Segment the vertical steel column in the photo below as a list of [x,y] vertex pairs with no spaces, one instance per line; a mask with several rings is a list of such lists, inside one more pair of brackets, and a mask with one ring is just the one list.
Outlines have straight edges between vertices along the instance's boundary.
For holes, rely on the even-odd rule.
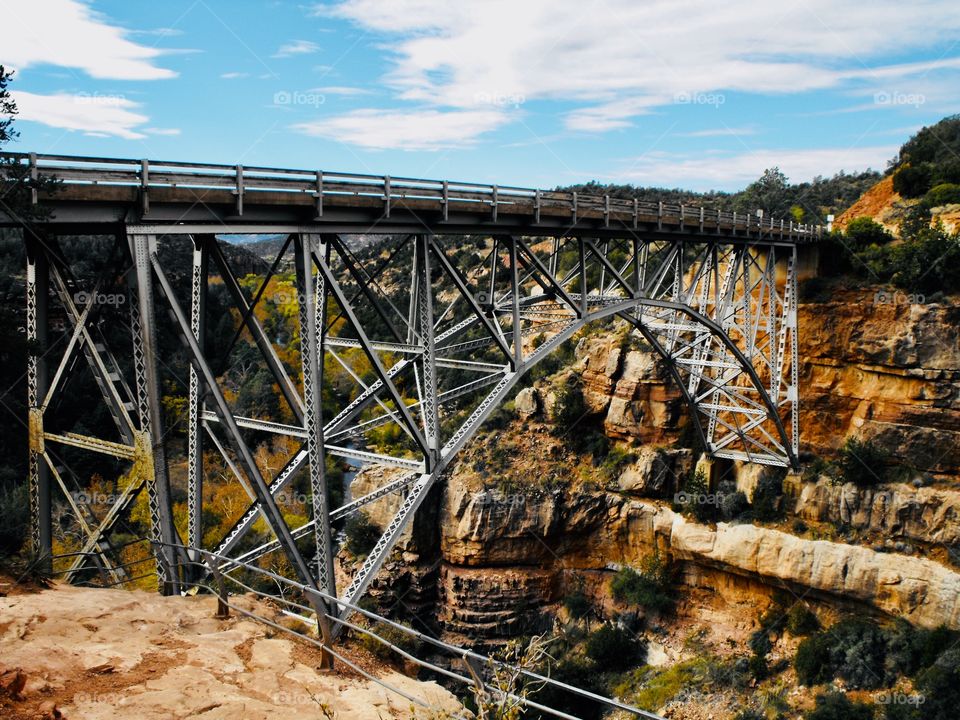
[[523,343],[521,322],[520,317],[519,276],[521,272],[518,261],[516,240],[511,237],[503,241],[507,243],[510,262],[510,272],[512,316],[513,331],[512,338],[513,360],[512,364],[515,371],[519,371],[523,362]]
[[47,315],[49,276],[49,262],[40,240],[29,238],[26,243],[27,262],[26,311],[28,350],[27,367],[29,444],[28,474],[31,523],[31,550],[40,562],[40,568],[52,571],[52,534],[50,480],[49,469],[43,457],[44,450],[43,401],[47,392],[48,376],[45,356],[48,344],[48,330]]
[[[428,235],[418,234],[415,238],[415,266],[414,271],[417,281],[417,304],[420,342],[423,348],[423,353],[419,361],[422,365],[422,381],[423,385],[422,406],[423,425],[429,452],[425,458],[427,473],[432,470],[439,458],[440,443],[438,397],[436,366],[436,352],[429,244]],[[513,252],[515,257],[515,245]]]
[[[189,370],[188,426],[187,430],[188,454],[188,545],[194,548],[202,548],[203,443],[202,408],[203,387],[197,369],[191,364]],[[203,236],[194,237],[191,292],[191,331],[202,351],[205,351],[206,306],[208,282],[208,239]]]
[[[304,396],[304,426],[309,457],[309,471],[315,529],[317,587],[330,596],[337,596],[333,560],[333,547],[330,527],[322,412],[322,390],[325,348],[324,343],[326,317],[327,287],[322,275],[314,275],[312,255],[318,250],[317,235],[298,235],[295,243],[299,309],[301,356]],[[321,624],[325,641],[330,639],[328,626]]]
[[161,400],[161,383],[159,374],[153,282],[150,257],[156,246],[156,235],[133,235],[128,238],[136,270],[137,308],[137,322],[134,326],[135,360],[137,367],[137,389],[141,426],[141,446],[147,466],[141,469],[147,474],[147,486],[149,497],[153,537],[166,545],[156,547],[158,580],[161,592],[166,595],[180,591],[177,574],[176,553],[171,545],[179,542],[173,523],[169,478],[164,446],[164,429]]
[[787,323],[791,330],[791,378],[788,392],[791,403],[791,446],[794,458],[798,458],[800,429],[799,422],[799,383],[798,340],[799,327],[798,310],[797,277],[798,269],[797,246],[791,247],[791,253],[786,280],[786,292],[789,298],[786,304]]

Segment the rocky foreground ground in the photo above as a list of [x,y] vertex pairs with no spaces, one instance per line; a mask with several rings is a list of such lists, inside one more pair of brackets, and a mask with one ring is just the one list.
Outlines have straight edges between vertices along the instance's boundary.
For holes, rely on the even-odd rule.
[[[235,615],[225,621],[214,618],[216,601],[210,597],[165,597],[141,591],[83,589],[59,584],[38,592],[19,593],[8,585],[0,599],[0,716],[7,720],[62,717],[71,720],[202,718],[208,720],[307,718],[442,718],[461,707],[450,693],[433,683],[420,682],[377,664],[369,657],[353,657],[363,668],[395,687],[432,705],[426,710],[341,665],[329,675],[318,671],[319,649],[259,623]],[[257,601],[238,597],[237,602],[251,606]],[[269,608],[259,607],[257,612],[270,613]]]

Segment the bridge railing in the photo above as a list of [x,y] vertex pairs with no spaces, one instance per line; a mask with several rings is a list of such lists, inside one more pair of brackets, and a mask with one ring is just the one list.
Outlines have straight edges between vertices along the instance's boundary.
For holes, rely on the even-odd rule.
[[612,221],[634,227],[656,225],[658,229],[680,229],[779,239],[798,243],[816,241],[822,237],[822,226],[768,219],[752,214],[610,196],[454,181],[250,166],[26,153],[0,153],[0,158],[28,165],[32,175],[54,175],[66,185],[127,186],[146,191],[155,188],[217,189],[230,191],[241,203],[243,195],[267,192],[309,195],[316,203],[318,215],[322,215],[324,199],[352,197],[382,203],[388,216],[392,205],[398,202],[423,201],[443,211],[445,219],[450,210],[490,213],[495,221],[499,212],[532,215],[538,223],[541,212],[569,217],[575,222],[581,218],[600,218],[608,227]]

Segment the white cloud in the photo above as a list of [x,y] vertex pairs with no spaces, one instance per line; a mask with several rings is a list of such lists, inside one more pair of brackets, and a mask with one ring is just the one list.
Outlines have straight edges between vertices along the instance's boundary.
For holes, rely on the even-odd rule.
[[244,72],[227,72],[221,74],[220,77],[222,79],[241,79],[249,77],[249,74]]
[[792,182],[808,181],[818,175],[829,176],[841,170],[851,172],[868,169],[883,170],[887,161],[897,153],[898,145],[839,148],[822,148],[805,150],[787,149],[760,149],[742,153],[680,154],[656,152],[637,158],[628,169],[609,176],[611,180],[649,186],[681,186],[699,190],[740,186],[753,181],[766,169],[775,166],[780,168]]
[[498,127],[506,122],[507,116],[502,112],[491,110],[442,112],[435,110],[420,110],[408,112],[362,109],[331,118],[295,125],[294,129],[309,135],[331,139],[371,149],[435,150],[466,145],[474,141],[477,137]]
[[127,31],[110,24],[87,4],[78,0],[6,0],[3,4],[4,25],[3,30],[3,41],[0,45],[0,63],[18,69],[45,63],[82,70],[94,78],[133,80],[151,80],[175,77],[176,73],[153,64],[163,51],[126,40]]
[[[597,132],[627,127],[632,118],[684,94],[742,92],[765,94],[793,93],[919,76],[934,69],[956,70],[957,58],[881,68],[880,58],[891,55],[891,32],[895,32],[897,53],[952,42],[960,31],[960,3],[937,0],[876,0],[866,5],[862,0],[814,0],[758,4],[753,0],[730,0],[719,5],[698,0],[603,0],[558,6],[557,0],[490,0],[484,3],[451,3],[447,0],[342,0],[333,6],[321,5],[316,13],[348,19],[363,29],[386,36],[394,63],[385,80],[400,99],[463,110],[482,106],[481,98],[495,96],[562,100],[582,105],[565,117],[569,129]],[[955,74],[940,82],[957,84]]]
[[310,41],[302,40],[297,40],[284,44],[271,56],[274,58],[284,58],[298,55],[311,54],[316,52],[320,49],[319,45]]
[[138,129],[150,118],[133,111],[140,106],[134,102],[118,96],[75,95],[67,94],[42,95],[14,90],[12,94],[19,110],[19,119],[37,122],[53,127],[82,132],[99,137],[115,136],[127,139],[143,139],[145,131]]
[[701,137],[726,137],[730,136],[735,137],[753,135],[757,132],[756,128],[751,126],[747,127],[724,127],[707,129],[682,133],[678,133],[678,136],[694,138]]
[[150,135],[163,136],[179,136],[182,131],[178,128],[164,128],[148,127],[143,129],[143,132]]

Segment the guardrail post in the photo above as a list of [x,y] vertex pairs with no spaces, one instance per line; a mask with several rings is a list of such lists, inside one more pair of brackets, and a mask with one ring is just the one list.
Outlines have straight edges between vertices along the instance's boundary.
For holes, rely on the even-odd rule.
[[446,221],[448,220],[449,210],[449,182],[445,179],[442,184],[443,192],[442,204],[443,208],[443,220]]
[[535,224],[540,224],[541,199],[541,192],[538,188],[535,193]]
[[639,202],[638,198],[634,197],[633,200],[633,229],[638,229]]
[[699,229],[700,233],[703,233],[704,227],[705,209],[702,205],[700,208]]
[[384,217],[389,218],[391,210],[391,187],[390,176],[384,176],[384,198],[385,204],[384,213]]
[[493,184],[492,189],[492,218],[493,222],[496,222],[498,218],[498,186]]
[[243,212],[243,198],[244,194],[243,175],[243,166],[238,164],[236,167],[236,188],[235,192],[236,196],[236,211],[238,216],[242,216]]
[[208,554],[204,553],[203,557],[213,576],[217,586],[217,598],[218,596],[217,610],[215,616],[218,619],[224,619],[229,618],[229,605],[227,600],[228,594],[226,587],[225,579],[219,569],[219,564],[218,560]]
[[662,230],[663,210],[663,202],[658,200],[658,217],[657,224],[658,230]]
[[737,230],[737,222],[738,220],[737,215],[737,211],[734,210],[732,217],[732,236],[736,236]]
[[31,204],[35,205],[38,204],[38,192],[36,185],[39,175],[37,164],[37,157],[36,153],[30,153],[29,158],[29,164],[30,170],[29,175],[32,183],[31,192]]
[[721,234],[721,222],[722,214],[720,209],[718,207],[717,211],[716,224],[716,233],[717,235]]
[[316,174],[316,190],[314,194],[315,201],[315,219],[320,219],[323,215],[323,172],[317,169]]
[[148,192],[149,178],[149,161],[143,158],[140,162],[141,197],[142,213],[145,215],[149,213],[149,196]]
[[682,231],[684,230],[685,212],[685,206],[681,202],[680,206],[680,230]]
[[604,221],[605,227],[609,227],[610,201],[609,195],[604,195]]
[[576,224],[578,220],[578,204],[577,193],[575,190],[572,194],[572,220],[573,224]]

